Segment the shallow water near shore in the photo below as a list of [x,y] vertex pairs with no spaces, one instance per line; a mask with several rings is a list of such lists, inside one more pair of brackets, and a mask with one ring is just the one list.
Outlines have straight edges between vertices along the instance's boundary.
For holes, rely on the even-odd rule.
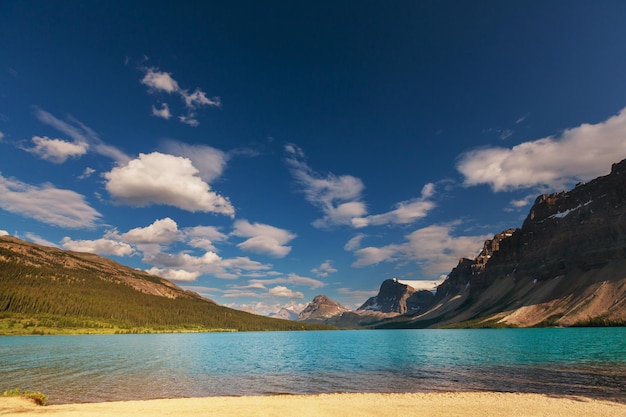
[[0,337],[0,390],[17,388],[41,391],[48,395],[51,403],[63,403],[186,397],[365,392],[495,391],[577,395],[626,401],[626,328],[573,328],[565,329],[401,330],[174,334],[66,336],[22,336]]

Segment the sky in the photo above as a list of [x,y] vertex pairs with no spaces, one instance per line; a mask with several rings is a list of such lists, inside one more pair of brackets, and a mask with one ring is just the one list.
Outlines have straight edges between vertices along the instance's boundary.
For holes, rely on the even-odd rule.
[[507,228],[520,226],[538,194],[560,191],[610,172],[611,164],[626,158],[626,1],[322,1],[316,2],[260,1],[149,1],[0,1],[0,233],[63,249],[92,252],[163,277],[226,306],[262,314],[276,313],[282,307],[298,312],[316,295],[323,294],[353,309],[375,294],[383,280],[395,277],[430,290],[463,258],[477,256],[485,240]]

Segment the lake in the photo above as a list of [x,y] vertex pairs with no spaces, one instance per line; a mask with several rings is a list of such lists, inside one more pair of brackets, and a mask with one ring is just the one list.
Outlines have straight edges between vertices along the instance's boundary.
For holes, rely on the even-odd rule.
[[41,336],[20,336],[0,337],[0,391],[16,388],[45,392],[50,398],[50,403],[84,402],[187,397],[356,392],[509,391],[580,395],[626,401],[626,328],[568,328],[560,329],[388,330],[121,335]]

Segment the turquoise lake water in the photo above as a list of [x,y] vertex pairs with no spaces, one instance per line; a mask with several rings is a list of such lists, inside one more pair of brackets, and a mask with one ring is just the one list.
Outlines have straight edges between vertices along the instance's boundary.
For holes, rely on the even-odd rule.
[[49,395],[51,403],[81,402],[186,397],[351,392],[507,391],[582,395],[626,401],[626,328],[574,328],[566,329],[402,330],[175,334],[67,336],[24,336],[0,337],[0,391],[17,388],[41,391]]

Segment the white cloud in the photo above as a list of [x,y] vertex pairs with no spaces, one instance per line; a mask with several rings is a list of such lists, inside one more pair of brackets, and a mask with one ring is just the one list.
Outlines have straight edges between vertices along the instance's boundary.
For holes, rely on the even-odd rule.
[[193,109],[205,105],[217,107],[221,107],[221,101],[219,97],[208,98],[204,92],[197,88],[193,93],[187,93],[187,91],[182,91],[181,94],[184,100],[187,107]]
[[70,137],[77,143],[84,143],[89,144],[89,149],[99,154],[110,158],[120,164],[125,164],[130,158],[117,148],[104,143],[94,131],[79,121],[70,117],[70,123],[64,122],[58,119],[49,113],[41,109],[36,109],[35,114],[39,121],[52,127],[66,134]]
[[156,117],[162,118],[166,120],[169,120],[172,116],[168,106],[167,103],[162,103],[160,109],[155,107],[153,104],[152,109],[152,115]]
[[198,169],[200,177],[205,181],[210,183],[221,176],[225,168],[229,158],[226,153],[218,149],[205,145],[191,145],[175,141],[165,141],[163,146],[167,153],[170,154],[187,158],[191,160],[194,167]]
[[45,160],[59,164],[65,162],[70,157],[78,157],[87,153],[89,146],[86,142],[70,142],[59,139],[52,139],[45,137],[33,136],[32,140],[35,145],[33,148],[26,148],[25,150],[34,154]]
[[79,179],[84,179],[89,178],[92,174],[96,172],[96,170],[92,168],[89,167],[88,166],[78,178]]
[[0,208],[13,213],[22,215],[52,225],[68,228],[91,228],[95,227],[97,219],[101,217],[100,213],[87,204],[83,196],[71,190],[59,189],[50,184],[45,184],[41,186],[34,186],[12,179],[8,179],[0,175]]
[[362,217],[367,214],[365,204],[360,201],[362,192],[365,187],[360,179],[350,175],[336,176],[330,172],[325,178],[314,171],[303,161],[304,153],[300,148],[292,144],[286,144],[285,149],[288,155],[286,160],[296,181],[303,187],[303,192],[307,201],[316,206],[324,212],[324,217],[313,222],[314,226],[320,228],[336,225],[351,225],[352,219]]
[[453,223],[442,225],[433,225],[416,230],[408,235],[405,242],[398,244],[392,244],[381,247],[369,247],[356,250],[357,259],[352,265],[356,267],[360,267],[377,264],[381,262],[413,262],[419,265],[423,275],[432,276],[447,273],[457,264],[459,259],[463,257],[474,258],[482,248],[484,241],[490,239],[493,235],[453,236],[452,232],[459,223]]
[[553,189],[563,188],[569,183],[588,180],[608,173],[612,164],[626,158],[626,108],[605,121],[595,124],[585,124],[566,130],[557,136],[552,136],[529,142],[525,142],[511,148],[494,147],[470,151],[460,156],[457,168],[465,177],[464,183],[469,186],[487,184],[495,191],[501,191],[538,186],[547,186]]
[[289,284],[303,286],[313,289],[324,287],[326,284],[323,282],[312,278],[306,277],[301,276],[294,273],[289,273],[286,277],[284,276],[271,279],[254,279],[249,281],[249,288],[266,288],[267,285],[280,284]]
[[303,293],[294,291],[286,287],[282,286],[276,286],[276,287],[269,289],[269,294],[275,296],[288,298],[295,299],[299,299],[304,298],[304,297]]
[[318,276],[323,277],[327,277],[330,273],[334,273],[337,272],[337,268],[336,270],[332,265],[332,261],[330,260],[325,260],[319,267],[315,268],[314,268],[310,271],[312,272]]
[[181,270],[211,275],[218,278],[227,279],[235,279],[244,276],[252,275],[260,271],[267,271],[271,269],[271,265],[251,260],[246,257],[222,258],[214,252],[208,251],[203,256],[196,256],[185,253],[172,254],[155,251],[148,253],[144,252],[144,256],[143,261],[147,264],[162,268],[163,271]]
[[[195,111],[199,108],[204,106],[215,107],[221,107],[221,99],[218,97],[209,98],[204,91],[197,87],[192,93],[187,90],[180,87],[179,83],[172,77],[171,73],[161,71],[157,68],[144,68],[145,74],[141,82],[149,88],[149,92],[153,93],[158,92],[164,92],[168,94],[176,94],[183,100],[188,113],[177,117],[181,122],[194,127],[199,125]],[[160,118],[168,119],[172,116],[167,103],[163,103],[161,109],[152,106],[152,114]]]
[[534,193],[529,195],[528,195],[521,199],[516,200],[512,200],[510,201],[510,205],[515,208],[520,208],[524,207],[528,205],[536,199],[538,193]]
[[395,209],[386,213],[359,218],[353,218],[352,223],[354,227],[359,228],[372,225],[401,224],[407,224],[412,223],[419,219],[426,217],[431,210],[437,206],[431,199],[434,194],[434,184],[428,183],[422,188],[421,197],[398,203]]
[[110,172],[103,174],[107,181],[106,188],[113,197],[126,204],[142,207],[152,204],[159,204],[168,205],[192,212],[200,211],[217,213],[234,216],[234,209],[229,200],[211,191],[210,186],[199,177],[199,172],[188,158],[154,152],[149,154],[140,154],[138,158],[130,161],[126,165],[113,168]]
[[200,125],[198,120],[194,118],[196,116],[192,115],[189,115],[191,116],[179,116],[178,118],[181,123],[186,124],[192,127],[196,127]]
[[349,251],[353,251],[359,248],[360,248],[362,240],[367,236],[364,234],[358,234],[352,238],[345,244],[344,249],[344,250]]
[[140,227],[132,229],[120,236],[124,240],[133,243],[148,243],[167,244],[175,241],[179,239],[179,231],[175,221],[168,217],[160,220],[155,220],[151,225],[142,228]]
[[150,89],[158,91],[163,91],[169,93],[179,92],[180,88],[176,80],[172,78],[170,73],[159,71],[155,68],[147,68],[144,78],[141,81],[141,83],[149,87]]
[[62,247],[69,250],[80,252],[85,252],[103,255],[128,256],[133,254],[135,252],[132,246],[126,243],[104,238],[93,240],[73,240],[69,237],[64,237],[62,240]]
[[196,227],[183,228],[182,233],[187,242],[187,244],[195,248],[199,248],[208,251],[217,251],[213,243],[215,242],[227,240],[227,235],[220,232],[218,228],[211,226],[196,226]]
[[167,279],[176,281],[189,282],[195,281],[201,274],[200,272],[196,271],[188,271],[181,269],[162,269],[153,267],[145,271],[148,273]]
[[4,133],[2,132],[0,132],[0,143],[4,137]]
[[291,247],[285,245],[289,242],[294,239],[296,235],[286,230],[269,225],[258,223],[251,224],[246,220],[237,220],[234,225],[234,230],[231,235],[248,238],[248,239],[237,245],[240,249],[251,252],[270,255],[279,258],[286,256],[291,251]]

